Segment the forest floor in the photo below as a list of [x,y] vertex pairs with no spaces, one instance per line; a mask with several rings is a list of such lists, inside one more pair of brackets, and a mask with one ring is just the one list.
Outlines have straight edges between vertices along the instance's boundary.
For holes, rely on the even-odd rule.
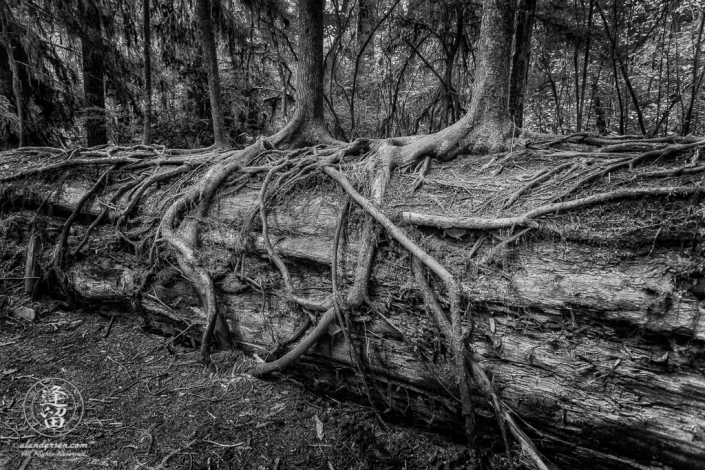
[[[87,311],[66,312],[59,309],[31,323],[0,315],[0,469],[154,469],[169,468],[192,469],[312,469],[417,468],[450,469],[475,467],[464,446],[432,433],[392,424],[382,431],[370,408],[307,390],[290,377],[280,376],[277,381],[257,380],[246,372],[254,360],[237,352],[217,353],[213,355],[215,370],[208,370],[198,363],[198,351],[168,344],[171,340],[145,332],[137,320],[122,315],[111,321]],[[43,438],[32,431],[23,417],[24,396],[36,381],[57,376],[73,383],[81,391],[86,411],[78,428],[61,438]],[[27,443],[89,444],[87,449],[74,450],[44,449],[44,453],[20,448]]]

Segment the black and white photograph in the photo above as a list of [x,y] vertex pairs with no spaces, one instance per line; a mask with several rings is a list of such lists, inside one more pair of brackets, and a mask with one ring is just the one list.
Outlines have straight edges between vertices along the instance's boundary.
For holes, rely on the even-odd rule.
[[705,470],[705,0],[0,0],[0,470],[559,470]]

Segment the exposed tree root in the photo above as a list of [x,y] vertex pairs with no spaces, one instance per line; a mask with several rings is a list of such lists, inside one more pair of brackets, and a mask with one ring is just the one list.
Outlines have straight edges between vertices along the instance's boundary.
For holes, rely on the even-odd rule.
[[285,355],[271,362],[257,365],[251,373],[256,377],[264,377],[273,373],[284,369],[295,362],[299,358],[307,352],[322,336],[328,332],[328,329],[336,319],[336,313],[335,308],[330,307],[322,316],[313,330],[299,343]]
[[544,172],[532,179],[524,186],[512,194],[505,203],[503,207],[505,209],[509,208],[520,197],[532,188],[549,179],[553,176],[559,173],[565,169],[574,168],[579,164],[573,163],[566,163],[556,167],[549,171]]
[[270,259],[278,268],[284,281],[288,297],[292,301],[307,309],[318,311],[327,311],[331,306],[331,302],[328,301],[322,302],[304,298],[296,295],[291,280],[288,269],[282,259],[276,254],[271,245],[268,232],[267,211],[265,205],[265,197],[269,183],[273,175],[276,171],[292,164],[291,160],[285,162],[272,168],[268,173],[262,185],[259,196],[259,203],[262,226],[262,233],[265,247]]
[[622,145],[622,149],[637,149],[645,144],[649,145],[666,144],[689,144],[702,140],[696,136],[673,136],[654,138],[646,138],[640,135],[625,135],[605,136],[584,132],[562,136],[558,138],[552,134],[539,134],[537,133],[529,134],[529,137],[535,140],[535,144],[547,147],[550,147],[569,142],[607,148],[615,148],[609,146]]
[[170,171],[154,175],[139,185],[135,193],[131,195],[131,199],[120,215],[116,225],[118,227],[120,226],[134,209],[142,196],[149,187],[153,184],[183,173],[189,170],[189,168],[182,166]]
[[53,259],[41,282],[46,285],[52,284],[52,280],[57,280],[59,284],[59,288],[63,293],[68,293],[70,289],[66,281],[66,277],[63,270],[68,260],[65,255],[66,250],[71,227],[83,209],[88,200],[93,196],[100,187],[102,187],[107,177],[119,165],[115,165],[109,170],[103,173],[96,183],[81,197],[73,211],[64,224],[55,250]]
[[140,162],[140,159],[128,157],[109,157],[105,158],[68,160],[54,164],[43,166],[36,168],[25,170],[15,174],[0,178],[0,183],[14,181],[28,177],[63,169],[81,166],[100,165],[111,165],[131,163],[135,163]]
[[692,175],[699,174],[705,172],[705,164],[700,166],[690,167],[684,167],[672,169],[661,170],[652,172],[644,173],[639,176],[642,178],[657,178],[674,177],[686,175]]
[[552,213],[558,213],[612,201],[645,197],[687,197],[701,192],[703,186],[676,186],[669,187],[626,189],[597,194],[573,200],[557,203],[542,205],[521,215],[512,217],[487,218],[481,217],[449,217],[432,215],[413,212],[402,212],[401,217],[404,222],[414,225],[429,226],[441,228],[452,228],[481,229],[486,230],[508,228],[516,226],[536,225],[534,219]]
[[[183,196],[173,203],[166,212],[160,225],[163,238],[178,251],[181,266],[189,271],[191,281],[196,288],[202,300],[204,311],[207,321],[207,325],[204,331],[201,348],[201,356],[204,362],[210,362],[210,344],[219,316],[217,300],[212,279],[207,270],[200,265],[196,255],[194,246],[197,240],[197,225],[193,226],[189,239],[178,234],[175,225],[178,215],[190,204],[197,202],[202,203],[202,208],[207,207],[208,203],[220,184],[231,174],[246,165],[263,151],[271,147],[265,140],[261,140],[240,152],[230,155],[211,167],[203,178]],[[230,332],[227,328],[221,328],[224,334]],[[224,322],[221,317],[220,322],[222,327]]]
[[[263,139],[241,151],[183,153],[181,157],[165,157],[182,153],[149,147],[94,149],[73,153],[65,160],[0,178],[3,183],[71,167],[111,164],[111,168],[83,195],[64,225],[54,258],[58,269],[79,253],[96,227],[111,213],[118,227],[125,225],[147,192],[157,183],[179,176],[171,200],[156,229],[153,215],[144,226],[126,234],[118,233],[140,253],[150,239],[149,269],[134,292],[135,310],[141,310],[141,294],[149,285],[156,269],[157,243],[164,241],[175,250],[179,268],[197,290],[202,303],[205,322],[200,355],[208,363],[213,337],[221,348],[231,346],[230,330],[221,312],[211,272],[205,265],[198,247],[199,227],[219,187],[228,180],[228,194],[239,191],[256,178],[262,178],[255,209],[240,228],[243,241],[237,255],[244,254],[252,244],[245,241],[259,214],[264,251],[281,276],[285,298],[308,311],[323,312],[314,328],[307,335],[311,321],[307,318],[288,340],[278,343],[273,334],[274,347],[265,357],[268,362],[256,366],[252,374],[261,377],[286,368],[302,356],[338,322],[349,349],[351,361],[372,405],[375,382],[368,381],[364,353],[357,349],[348,314],[366,302],[377,311],[367,294],[380,227],[412,254],[414,277],[441,333],[452,349],[459,398],[440,381],[447,394],[460,402],[469,446],[475,446],[475,410],[470,387],[473,380],[494,410],[508,451],[508,428],[538,469],[550,468],[531,441],[516,423],[509,408],[502,402],[468,343],[474,319],[462,317],[460,284],[451,272],[408,236],[382,209],[386,191],[396,167],[413,168],[423,162],[412,193],[425,179],[432,158],[447,159],[469,148],[498,146],[512,132],[489,132],[485,127],[468,134],[468,121],[441,134],[439,140],[413,138],[374,142],[370,154],[355,159],[353,163],[343,161],[346,156],[358,154],[370,147],[370,142],[362,139],[346,145],[324,138],[324,145],[286,151],[272,149],[274,145],[299,145],[296,136],[278,134],[272,143]],[[701,193],[701,185],[680,185],[612,190],[558,203],[606,175],[705,145],[705,139],[612,139],[579,134],[537,144],[547,149],[562,144],[598,145],[593,142],[610,142],[601,154],[579,151],[590,159],[590,170],[584,169],[586,160],[565,162],[521,180],[522,187],[510,194],[503,206],[505,210],[541,185],[557,181],[572,185],[549,202],[510,217],[447,217],[402,211],[400,220],[409,224],[449,228],[491,230],[524,227],[485,254],[478,266],[490,264],[494,255],[538,226],[540,217],[622,200],[646,197],[688,197]],[[361,207],[365,216],[359,241],[354,279],[345,296],[341,293],[338,276],[338,249],[349,202],[338,213],[332,252],[332,294],[322,301],[298,295],[287,264],[271,243],[268,211],[287,197],[304,179],[329,176]],[[118,165],[151,174],[163,165],[178,165],[174,169],[135,178],[118,187],[85,232],[78,246],[66,257],[71,226]],[[641,179],[703,174],[705,167],[694,162],[684,167],[636,174]],[[366,170],[365,182],[371,184],[368,198],[360,194],[342,170],[336,166]],[[449,303],[446,314],[424,270],[429,269],[442,283]],[[180,194],[181,187],[189,183],[205,162],[211,166],[197,182]],[[22,149],[26,152],[52,153],[51,159],[68,154],[59,150]],[[472,257],[485,239],[483,234],[475,243],[468,257]],[[277,359],[280,350],[298,341],[293,348]],[[246,280],[242,258],[239,262],[240,280]],[[392,328],[396,328],[381,312],[377,312]],[[574,157],[574,151],[553,155]],[[114,206],[123,198],[122,211]],[[120,152],[128,152],[128,156],[114,156]],[[317,137],[318,129],[307,137]],[[28,255],[27,272],[31,274]],[[262,313],[267,305],[263,298]]]
[[335,310],[337,320],[349,347],[349,354],[358,374],[360,375],[368,401],[375,411],[380,422],[383,422],[377,411],[369,388],[367,376],[360,362],[360,357],[350,334],[350,322],[348,317],[343,315],[339,304],[338,277],[337,273],[338,269],[338,248],[343,226],[346,218],[349,206],[349,198],[347,198],[339,214],[337,221],[333,244],[331,270],[332,296],[333,306]]
[[[298,344],[289,352],[277,360],[256,366],[253,371],[253,376],[262,377],[286,368],[298,359],[326,333],[337,317],[336,307],[330,306],[319,320],[315,328]],[[365,299],[367,295],[367,287],[374,257],[374,250],[376,243],[374,237],[364,237],[358,250],[358,266],[355,272],[355,281],[349,292],[344,304],[344,308],[351,309],[357,308]],[[334,161],[342,157],[353,148],[358,148],[359,143],[353,143],[348,148],[337,152],[328,157],[327,161]],[[367,227],[372,224],[366,223],[362,233],[368,233]]]
[[411,193],[415,192],[426,180],[425,177],[427,172],[430,165],[431,158],[428,156],[424,158],[423,164],[419,172],[416,180],[412,188]]
[[311,321],[310,316],[306,315],[302,324],[289,338],[284,341],[280,341],[275,343],[274,347],[264,354],[265,361],[270,360],[278,355],[281,349],[299,340],[303,335],[311,326]]
[[459,386],[461,392],[462,410],[465,421],[465,429],[469,445],[474,449],[475,443],[475,430],[473,405],[470,396],[468,376],[464,363],[464,358],[466,350],[460,317],[460,290],[456,280],[444,267],[409,238],[368,200],[358,193],[343,174],[330,167],[326,167],[323,171],[337,181],[350,196],[359,205],[381,225],[401,244],[438,276],[442,279],[446,287],[450,302],[452,334],[452,345],[457,367]]
[[503,241],[494,247],[483,257],[479,263],[480,267],[489,264],[497,253],[501,253],[504,248],[515,242],[534,228],[535,227],[529,227]]
[[92,223],[87,230],[82,240],[72,252],[72,257],[76,257],[80,251],[89,239],[91,234],[96,227],[101,224],[104,219],[108,215],[112,205],[116,203],[117,201],[125,192],[141,183],[147,177],[141,177],[123,186],[112,196],[107,204],[102,202],[103,208],[97,218]]

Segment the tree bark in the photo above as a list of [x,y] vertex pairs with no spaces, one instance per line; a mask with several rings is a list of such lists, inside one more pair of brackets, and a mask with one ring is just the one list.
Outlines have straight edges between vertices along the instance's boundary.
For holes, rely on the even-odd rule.
[[531,42],[536,6],[536,0],[521,0],[516,13],[516,25],[514,37],[515,46],[512,61],[512,67],[510,87],[509,110],[510,114],[513,118],[515,125],[519,128],[523,128],[523,112],[526,89],[530,64]]
[[224,122],[224,104],[222,100],[220,79],[215,35],[213,28],[213,21],[211,13],[211,0],[197,0],[196,11],[199,27],[199,35],[205,63],[208,80],[210,104],[214,137],[214,143],[217,147],[222,148],[229,146],[229,141]]
[[579,100],[577,104],[577,116],[576,133],[581,131],[584,114],[585,92],[587,85],[587,80],[590,52],[592,37],[593,17],[595,0],[590,0],[589,7],[587,29],[587,37],[584,56],[582,76],[582,82]]
[[298,0],[298,30],[299,34],[297,49],[298,62],[297,67],[296,110],[289,124],[273,136],[270,140],[277,146],[299,146],[333,140],[325,129],[324,116],[324,72],[323,33],[325,0]]
[[107,144],[107,136],[105,106],[104,69],[104,58],[102,32],[100,15],[96,9],[85,12],[87,33],[81,38],[84,99],[86,108],[85,122],[87,146],[92,147]]
[[701,47],[703,32],[705,25],[705,12],[701,8],[700,13],[701,18],[698,32],[698,36],[694,48],[692,81],[690,101],[686,112],[683,124],[682,135],[685,136],[691,132],[691,124],[695,102],[705,72],[699,73],[699,55],[701,51]]
[[151,145],[152,141],[152,85],[151,62],[151,27],[150,0],[143,0],[143,29],[144,43],[143,47],[144,61],[144,114],[143,145]]
[[17,111],[18,123],[18,134],[19,142],[18,146],[22,147],[26,145],[24,105],[23,100],[18,66],[14,56],[14,52],[9,32],[11,20],[11,12],[8,5],[3,2],[2,11],[2,23],[3,43],[5,47],[8,58],[8,62],[12,75],[12,87]]
[[[364,71],[369,72],[375,58],[374,43],[374,39],[368,39],[374,32],[375,17],[373,7],[371,0],[359,0],[358,5],[358,12],[356,36],[357,48],[358,53],[362,55],[361,65]],[[361,49],[365,47],[364,51]]]

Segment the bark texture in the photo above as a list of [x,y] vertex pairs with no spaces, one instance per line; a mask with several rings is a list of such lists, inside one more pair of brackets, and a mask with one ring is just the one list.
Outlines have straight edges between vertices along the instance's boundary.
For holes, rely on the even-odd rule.
[[83,84],[85,104],[85,122],[87,146],[91,147],[107,144],[107,135],[105,109],[104,66],[101,26],[99,16],[97,12],[93,15],[87,16],[87,25],[91,25],[87,34],[81,39],[82,51]]
[[[358,2],[358,12],[356,34],[357,50],[362,56],[361,65],[366,74],[370,72],[369,68],[373,66],[375,54],[374,53],[374,40],[369,37],[374,33],[375,16],[374,7],[370,0],[362,0]],[[366,49],[363,51],[363,46]]]
[[298,62],[297,66],[296,109],[293,117],[286,127],[273,136],[271,140],[274,144],[294,147],[323,142],[332,142],[333,140],[325,129],[324,118],[324,89],[323,84],[324,72],[323,33],[325,0],[298,0],[298,37],[297,52]]
[[11,12],[8,5],[4,4],[1,6],[2,24],[3,43],[7,54],[9,67],[12,74],[12,88],[15,99],[18,120],[19,148],[26,145],[25,125],[24,106],[18,67],[14,56],[14,52],[10,35]]
[[520,0],[516,14],[516,24],[514,38],[514,52],[512,58],[512,66],[510,87],[509,110],[510,114],[513,118],[514,124],[519,128],[523,128],[523,118],[524,102],[529,70],[531,53],[531,40],[536,7],[536,0]]
[[143,38],[144,42],[143,46],[144,64],[144,116],[143,145],[151,145],[152,141],[152,132],[151,128],[152,122],[152,85],[151,62],[151,35],[150,0],[143,0]]
[[198,19],[200,40],[206,66],[208,81],[211,112],[214,136],[214,144],[218,147],[224,148],[229,145],[227,133],[224,122],[224,104],[222,100],[220,78],[217,53],[217,45],[213,27],[213,21],[211,13],[212,4],[210,0],[197,0],[196,9],[196,14]]

